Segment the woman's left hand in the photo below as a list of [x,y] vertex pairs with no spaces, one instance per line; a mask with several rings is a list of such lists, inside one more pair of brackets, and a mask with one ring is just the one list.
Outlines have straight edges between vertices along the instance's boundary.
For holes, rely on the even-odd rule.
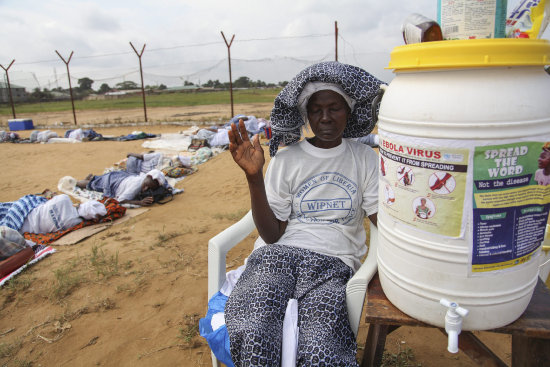
[[234,124],[231,125],[231,129],[228,133],[230,142],[229,149],[235,162],[241,167],[247,176],[263,175],[262,171],[265,160],[264,153],[259,141],[259,135],[254,136],[253,140],[251,143],[243,120],[241,118],[239,121],[238,127]]

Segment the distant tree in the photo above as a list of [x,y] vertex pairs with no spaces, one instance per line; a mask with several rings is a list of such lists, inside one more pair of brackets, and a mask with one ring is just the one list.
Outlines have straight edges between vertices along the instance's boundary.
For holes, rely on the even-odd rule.
[[46,88],[42,90],[39,89],[41,88],[35,88],[32,93],[30,93],[29,97],[31,101],[42,101],[50,99],[54,98],[53,97],[52,93]]
[[117,83],[115,86],[117,89],[124,90],[141,89],[140,88],[135,82],[131,81],[125,81],[123,82]]
[[150,91],[157,90],[162,90],[167,89],[167,86],[163,84],[159,84],[161,85],[147,85],[146,84],[145,89]]
[[83,77],[85,78],[81,78],[77,81],[79,85],[78,90],[81,92],[91,91],[92,89],[92,85],[94,82],[93,80],[87,77]]
[[213,80],[208,80],[208,82],[202,85],[205,87],[212,88],[222,88],[223,86],[223,84],[218,81],[220,80],[211,81]]
[[288,81],[281,81],[283,82],[279,82],[279,86],[284,87],[288,84]]
[[266,83],[260,80],[257,80],[254,84],[253,82],[253,87],[260,88],[266,87]]
[[247,76],[242,76],[233,82],[233,87],[238,88],[247,88],[251,87],[251,82],[250,78],[246,77]]
[[188,81],[184,81],[184,86],[192,86],[195,84],[193,83]]
[[111,91],[112,90],[110,86],[106,83],[102,83],[97,93],[104,94]]

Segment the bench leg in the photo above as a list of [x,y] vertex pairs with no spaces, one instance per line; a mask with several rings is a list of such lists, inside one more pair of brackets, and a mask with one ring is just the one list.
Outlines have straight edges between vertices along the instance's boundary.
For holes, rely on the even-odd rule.
[[550,339],[531,338],[512,334],[512,367],[534,367],[547,366],[550,362]]
[[380,366],[382,359],[387,335],[389,331],[389,325],[371,324],[373,323],[369,324],[367,338],[362,361],[360,367],[367,367]]
[[[462,331],[459,335],[459,349],[480,366],[487,367],[507,367],[507,365],[495,354],[477,337],[471,331]],[[445,335],[446,335],[445,329],[440,329]]]

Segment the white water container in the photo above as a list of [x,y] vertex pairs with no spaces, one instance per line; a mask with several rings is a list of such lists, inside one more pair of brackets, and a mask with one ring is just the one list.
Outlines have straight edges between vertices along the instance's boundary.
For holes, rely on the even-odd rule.
[[507,325],[521,316],[530,301],[538,276],[541,249],[550,203],[550,186],[539,185],[535,178],[540,154],[550,138],[550,79],[543,67],[550,63],[550,43],[545,40],[513,39],[479,39],[432,42],[399,46],[393,50],[389,67],[397,73],[383,96],[379,114],[380,157],[381,161],[378,223],[379,233],[378,268],[383,290],[390,301],[409,316],[443,328],[447,309],[438,303],[445,298],[470,311],[463,321],[463,330],[487,330]]

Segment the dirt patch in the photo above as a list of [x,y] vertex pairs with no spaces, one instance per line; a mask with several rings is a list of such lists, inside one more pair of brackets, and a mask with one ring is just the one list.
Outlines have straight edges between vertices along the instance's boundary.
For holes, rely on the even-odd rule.
[[[202,106],[149,108],[144,112],[144,108],[110,110],[112,109],[88,111],[90,110],[76,111],[77,126],[135,124],[176,122],[189,124],[193,123],[212,124],[222,124],[232,118],[231,105],[206,105]],[[32,118],[35,128],[61,126],[68,128],[75,127],[72,110],[62,112],[43,112],[27,114],[20,114],[16,112],[18,118]],[[273,104],[269,103],[234,104],[234,115],[240,114],[251,115],[261,118],[268,118]],[[0,115],[0,123],[6,130],[8,125],[8,119],[12,119],[12,115]],[[146,111],[147,121],[144,116]]]

